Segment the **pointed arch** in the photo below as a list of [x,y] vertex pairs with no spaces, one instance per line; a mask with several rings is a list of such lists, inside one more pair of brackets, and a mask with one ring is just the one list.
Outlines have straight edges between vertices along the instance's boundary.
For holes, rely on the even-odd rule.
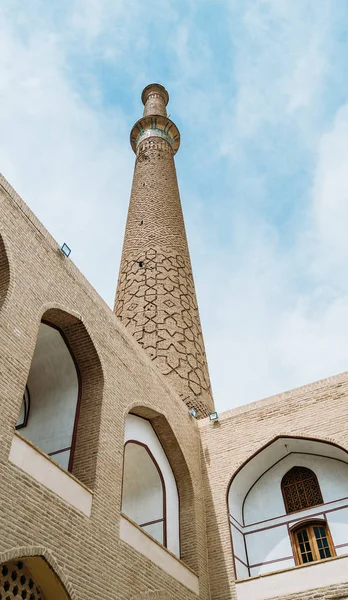
[[[104,377],[101,362],[93,342],[82,320],[77,316],[57,307],[46,308],[42,315],[35,349],[27,382],[30,395],[30,409],[27,427],[20,428],[20,433],[50,455],[88,487],[93,488],[95,480],[96,461],[99,436]],[[45,425],[50,428],[45,435]],[[35,395],[36,391],[37,400],[35,412]]]
[[[348,504],[348,451],[332,440],[301,436],[282,435],[275,437],[246,460],[235,472],[230,483],[227,496],[233,556],[237,579],[292,567],[306,561],[306,555],[299,554],[304,542],[301,536],[307,536],[311,547],[312,557],[309,562],[330,557],[321,555],[317,540],[330,540],[330,528],[332,534],[333,542],[330,556],[334,556],[334,544],[340,544],[333,516],[339,516],[348,534],[348,521],[346,515]],[[317,527],[315,520],[323,518],[326,513],[328,525]],[[290,529],[295,525],[299,525],[299,540]],[[289,488],[289,499],[285,488]]]
[[318,505],[323,503],[323,499],[317,476],[313,471],[307,467],[299,466],[294,466],[282,477],[281,486],[286,512],[291,513],[306,508]]
[[78,600],[67,577],[49,551],[44,548],[38,547],[25,547],[10,550],[0,556],[0,592],[3,598],[14,596],[32,598],[32,600]]
[[[170,466],[175,480],[176,490],[178,497],[179,519],[179,535],[180,559],[191,569],[197,573],[198,566],[196,528],[197,526],[194,505],[194,491],[190,472],[184,455],[176,437],[166,417],[162,414],[148,406],[133,406],[125,416],[132,415],[148,421],[159,441]],[[166,488],[166,492],[167,498],[170,491]],[[171,525],[167,522],[167,528]],[[170,513],[167,511],[169,520]]]
[[[316,448],[332,448],[332,453],[340,459],[348,463],[348,450],[334,440],[317,436],[300,436],[285,433],[272,437],[255,452],[253,453],[244,461],[240,465],[234,472],[228,483],[226,493],[226,501],[228,507],[230,491],[232,486],[240,476],[245,469],[251,470],[249,480],[254,482],[248,487],[243,486],[243,493],[246,495],[258,480],[268,469],[272,464],[272,454],[275,443],[281,446],[287,440],[291,440],[300,444],[302,442],[306,443],[311,442],[320,445]],[[257,470],[250,468],[254,460],[258,458],[262,454],[266,459],[265,466],[261,469]],[[274,462],[288,453],[283,451],[282,453],[279,448],[279,454]]]
[[128,516],[142,528],[149,533],[167,548],[167,507],[166,488],[164,475],[153,453],[148,445],[138,440],[129,439],[125,441],[124,454],[122,502],[122,512]]

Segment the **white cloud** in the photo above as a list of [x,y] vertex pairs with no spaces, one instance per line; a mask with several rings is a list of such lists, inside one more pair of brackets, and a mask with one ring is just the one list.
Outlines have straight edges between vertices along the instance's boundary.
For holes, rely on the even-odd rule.
[[64,240],[72,247],[72,258],[111,305],[113,300],[113,292],[99,265],[107,266],[116,286],[117,262],[121,246],[133,165],[133,154],[128,148],[128,124],[120,109],[103,113],[90,107],[74,87],[69,74],[69,47],[62,44],[58,33],[51,30],[48,23],[36,25],[29,20],[28,27],[13,26],[13,20],[3,13],[1,22],[0,51],[0,89],[1,101],[0,124],[1,131],[0,148],[0,160],[1,170],[60,244]]
[[319,233],[323,240],[329,246],[328,251],[334,252],[338,262],[347,261],[348,253],[347,221],[348,215],[348,104],[341,107],[336,115],[331,129],[322,136],[318,150],[318,162],[314,181],[313,194],[313,209]]
[[[37,0],[24,9],[20,0],[4,0],[0,14],[0,169],[58,241],[72,246],[72,258],[102,295],[112,306],[131,182],[134,156],[127,144],[132,110],[121,99],[125,79],[134,94],[135,117],[140,116],[140,88],[163,71],[154,66],[154,54],[166,56],[167,87],[173,99],[170,107],[192,137],[183,141],[182,154],[198,181],[184,180],[181,190],[185,205],[199,299],[216,402],[220,411],[346,369],[348,352],[348,286],[346,282],[348,195],[348,106],[341,106],[330,126],[328,118],[322,119],[333,41],[332,2],[311,0],[228,0],[214,4],[231,13],[229,47],[233,60],[222,75],[216,67],[218,41],[196,20],[197,4],[191,1],[187,10],[172,1],[142,3],[138,0],[78,0],[47,3]],[[284,224],[271,220],[269,206],[283,203],[282,195],[268,198],[271,183],[285,171],[297,178],[302,159],[307,158],[314,171],[307,173],[307,194],[303,191],[303,204],[293,211],[291,241],[283,244]],[[105,86],[96,65],[115,70],[115,88],[121,97],[105,103]],[[291,132],[296,144],[280,163],[277,149],[270,151],[278,130],[285,149]],[[210,206],[203,204],[195,187],[209,188]],[[220,182],[214,171],[223,164],[227,171],[226,182]],[[191,155],[183,154],[191,140]]]

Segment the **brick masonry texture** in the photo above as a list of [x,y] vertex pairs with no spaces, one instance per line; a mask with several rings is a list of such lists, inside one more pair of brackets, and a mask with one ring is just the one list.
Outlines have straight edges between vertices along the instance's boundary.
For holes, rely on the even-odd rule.
[[[206,419],[199,421],[202,445],[203,474],[205,482],[207,530],[211,596],[215,600],[236,599],[235,580],[227,505],[227,495],[230,481],[235,473],[248,459],[278,436],[291,436],[309,438],[336,443],[347,450],[348,444],[348,434],[346,424],[348,416],[348,372],[325,380],[229,411],[220,416],[219,422],[213,425]],[[282,596],[283,600],[308,598],[303,593],[291,596]],[[332,593],[330,587],[317,598],[326,598],[325,593]],[[296,569],[292,572],[296,578]]]
[[[170,143],[157,137],[150,137],[138,143],[136,161],[115,304],[115,313],[146,352],[189,408],[194,407],[199,410],[199,416],[205,416],[214,409],[203,339],[180,199],[172,148]],[[163,97],[156,92],[147,97],[145,112],[165,116],[166,112]]]
[[348,600],[348,584],[340,584],[340,585],[314,589],[300,594],[294,594],[283,596],[276,596],[271,600]]
[[[181,560],[199,576],[199,597],[203,600],[237,600],[227,508],[227,491],[233,474],[255,453],[279,435],[307,437],[334,442],[348,449],[348,377],[346,373],[227,412],[213,425],[206,419],[196,421],[188,415],[187,406],[199,406],[203,415],[213,408],[208,374],[172,152],[168,142],[157,137],[139,143],[116,305],[124,324],[103,301],[70,260],[61,255],[57,244],[4,178],[0,175],[0,435],[0,564],[26,557],[42,556],[67,590],[70,600],[194,600],[197,596],[119,538],[125,417],[131,411],[150,420],[169,459],[176,479],[180,501]],[[89,519],[9,462],[8,457],[42,317],[61,330],[72,352],[78,367],[81,387],[81,404],[72,474],[93,491],[92,515]],[[348,600],[348,583],[303,593],[279,597],[275,600]],[[152,95],[152,109],[165,116],[163,94]],[[40,580],[35,576],[35,584],[40,591]]]
[[[0,395],[1,425],[0,466],[0,554],[4,561],[33,554],[49,556],[54,569],[63,578],[71,599],[84,600],[99,598],[106,600],[126,600],[146,592],[158,591],[169,600],[191,600],[196,596],[145,557],[119,539],[123,457],[124,423],[129,410],[140,412],[144,410],[157,429],[174,470],[178,483],[180,502],[182,559],[199,575],[200,598],[209,599],[205,514],[197,422],[191,419],[185,406],[138,344],[126,331],[112,311],[102,300],[73,264],[62,255],[57,244],[6,181],[0,176],[1,237],[6,253],[8,268],[1,280],[5,282],[4,300],[0,312]],[[85,413],[77,435],[74,474],[93,489],[92,518],[87,518],[9,462],[8,457],[35,346],[40,321],[43,316],[60,325],[71,345],[81,373],[82,385],[81,411]]]

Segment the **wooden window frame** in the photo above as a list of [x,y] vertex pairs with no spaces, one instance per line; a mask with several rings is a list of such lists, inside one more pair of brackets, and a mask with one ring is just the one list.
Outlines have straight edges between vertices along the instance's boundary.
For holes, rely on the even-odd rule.
[[284,480],[289,473],[296,467],[296,465],[285,473],[282,479],[281,484],[281,488],[285,509],[287,514],[292,514],[296,512],[310,508],[314,506],[318,506],[324,503],[323,497],[316,473],[307,467],[301,467],[311,473],[311,476],[314,480],[318,488],[321,498],[321,502],[316,504],[309,504],[300,508],[293,510],[289,510],[286,492],[285,487],[288,487],[288,485],[284,484]]
[[[333,542],[330,530],[327,521],[319,520],[313,520],[309,521],[306,521],[296,525],[289,531],[296,565],[305,565],[310,564],[331,558],[336,556],[335,548]],[[314,531],[314,527],[319,526],[324,527],[331,555],[330,557],[321,558]],[[307,530],[308,538],[313,559],[313,561],[305,563],[302,559],[302,556],[297,535],[300,531],[305,529]]]

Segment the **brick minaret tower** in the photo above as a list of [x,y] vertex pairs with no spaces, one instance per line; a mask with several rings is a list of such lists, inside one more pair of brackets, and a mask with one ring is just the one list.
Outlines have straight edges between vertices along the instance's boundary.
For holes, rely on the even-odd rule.
[[158,84],[151,84],[144,89],[142,96],[144,107],[143,117],[135,124],[131,132],[130,141],[136,156],[136,160],[119,277],[115,303],[115,313],[153,360],[188,407],[195,407],[199,412],[199,416],[206,416],[214,408],[194,284],[174,162],[174,156],[180,145],[180,135],[176,126],[167,116],[166,106],[170,97],[164,87]]

